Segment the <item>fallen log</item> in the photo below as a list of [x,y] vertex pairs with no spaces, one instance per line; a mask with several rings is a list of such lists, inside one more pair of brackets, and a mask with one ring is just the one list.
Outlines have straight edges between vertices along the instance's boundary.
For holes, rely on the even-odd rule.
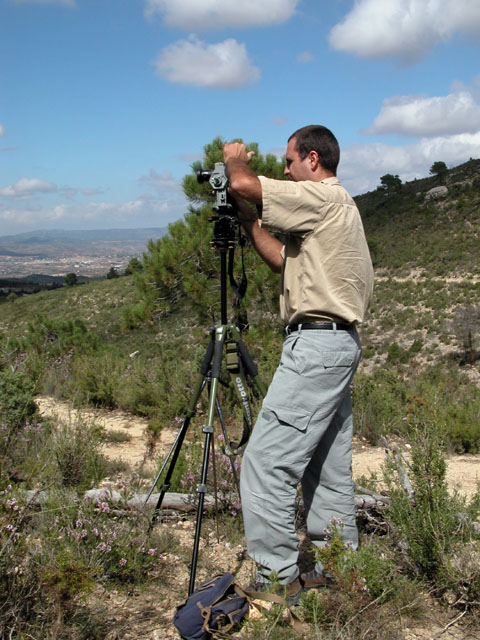
[[[99,503],[106,502],[110,505],[114,505],[119,508],[140,510],[145,509],[155,508],[160,494],[155,492],[149,496],[147,503],[145,503],[148,494],[135,494],[131,497],[127,498],[118,491],[105,488],[99,488],[86,491],[83,495],[84,499]],[[165,494],[162,504],[162,509],[168,509],[186,513],[197,510],[196,494],[171,493]],[[32,506],[40,507],[46,501],[48,496],[46,491],[35,491],[31,490],[26,492],[27,501]],[[206,510],[212,509],[215,505],[215,499],[213,495],[205,494],[204,506]]]
[[[155,508],[160,494],[156,493],[151,494],[145,503],[148,494],[135,494],[127,499],[120,492],[106,488],[99,488],[86,491],[83,498],[95,502],[105,502],[120,508],[141,510]],[[197,511],[197,494],[186,494],[170,492],[165,494],[161,508],[186,513]],[[389,502],[388,496],[379,495],[361,487],[363,493],[355,496],[355,506],[357,510],[382,510]],[[47,500],[47,491],[26,491],[27,500],[30,505],[40,507]],[[207,511],[215,508],[215,496],[211,494],[205,494],[204,506]],[[226,504],[223,496],[220,503]]]

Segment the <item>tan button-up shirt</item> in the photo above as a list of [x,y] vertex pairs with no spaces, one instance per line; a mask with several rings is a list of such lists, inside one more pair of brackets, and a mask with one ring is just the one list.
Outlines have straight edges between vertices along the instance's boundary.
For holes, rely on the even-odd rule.
[[310,181],[295,182],[276,180],[261,176],[263,213],[261,224],[270,229],[277,230],[288,234],[285,246],[280,299],[280,313],[283,321],[290,324],[308,321],[329,320],[362,323],[371,298],[373,289],[373,269],[360,215],[355,203],[336,177],[329,178],[320,182]]

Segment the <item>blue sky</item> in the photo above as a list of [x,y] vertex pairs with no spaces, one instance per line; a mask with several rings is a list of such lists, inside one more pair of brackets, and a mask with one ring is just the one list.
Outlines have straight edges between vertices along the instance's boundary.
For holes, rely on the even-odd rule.
[[305,124],[324,124],[336,134],[343,152],[338,175],[353,196],[376,187],[385,173],[398,174],[404,181],[427,176],[432,163],[441,159],[452,167],[480,154],[480,0],[0,0],[0,235],[50,228],[74,229],[160,227],[183,216],[187,208],[180,185],[193,160],[201,158],[203,146],[217,136],[259,143],[261,151],[283,155],[289,134]]

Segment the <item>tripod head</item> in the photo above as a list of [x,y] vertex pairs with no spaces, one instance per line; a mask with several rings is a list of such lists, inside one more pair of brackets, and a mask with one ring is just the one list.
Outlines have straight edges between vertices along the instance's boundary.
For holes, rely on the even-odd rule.
[[213,245],[217,248],[225,250],[234,246],[236,228],[238,224],[238,219],[233,205],[228,194],[228,179],[225,172],[225,164],[220,162],[215,164],[214,170],[202,170],[197,171],[197,182],[202,183],[209,182],[214,192],[215,198],[215,203],[212,208],[218,214],[209,218],[209,221],[215,222],[214,231]]

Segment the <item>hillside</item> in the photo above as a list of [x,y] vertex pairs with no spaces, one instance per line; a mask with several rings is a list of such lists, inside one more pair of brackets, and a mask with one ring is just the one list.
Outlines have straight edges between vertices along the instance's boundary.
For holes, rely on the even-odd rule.
[[[365,355],[360,369],[370,374],[386,364],[425,366],[437,363],[471,363],[477,361],[480,335],[480,265],[478,260],[480,229],[480,160],[472,160],[449,171],[445,177],[445,193],[439,198],[429,198],[428,192],[438,186],[438,178],[431,177],[404,184],[393,193],[380,188],[356,198],[362,215],[375,267],[376,279],[374,298],[367,320],[361,327]],[[197,314],[202,301],[194,298],[180,298],[174,312],[130,331],[122,329],[124,312],[135,305],[136,293],[133,277],[122,278],[85,284],[80,287],[43,292],[2,304],[0,331],[22,336],[28,322],[36,314],[48,315],[54,307],[56,319],[81,320],[90,331],[100,336],[104,345],[114,349],[125,357],[135,350],[153,366],[163,367],[163,353],[180,353],[183,359],[193,359],[190,344],[202,345],[211,323]],[[248,308],[251,331],[246,339],[253,354],[264,369],[267,380],[273,371],[282,340],[281,328],[274,308],[276,282],[271,296],[262,293],[262,299],[257,298],[254,263],[249,272]],[[475,370],[467,372],[475,379]]]
[[438,187],[438,180],[433,177],[406,183],[398,192],[390,193],[380,189],[358,197],[357,201],[362,214],[376,272],[375,294],[369,320],[362,330],[368,358],[370,347],[376,352],[388,353],[388,345],[395,341],[407,350],[417,339],[424,344],[416,355],[417,360],[421,355],[424,361],[444,360],[448,357],[466,358],[465,349],[476,350],[480,330],[479,307],[480,281],[480,264],[478,259],[480,244],[480,160],[472,160],[448,172],[445,179],[444,192],[438,197],[429,197],[429,191]]
[[[472,160],[451,170],[446,174],[442,186],[436,176],[403,184],[398,190],[381,189],[358,196],[356,200],[361,211],[375,266],[384,274],[388,273],[397,277],[410,275],[414,272],[425,277],[479,276],[480,272],[478,257],[480,217],[479,203],[480,193],[480,160]],[[440,186],[440,193],[434,193]]]

